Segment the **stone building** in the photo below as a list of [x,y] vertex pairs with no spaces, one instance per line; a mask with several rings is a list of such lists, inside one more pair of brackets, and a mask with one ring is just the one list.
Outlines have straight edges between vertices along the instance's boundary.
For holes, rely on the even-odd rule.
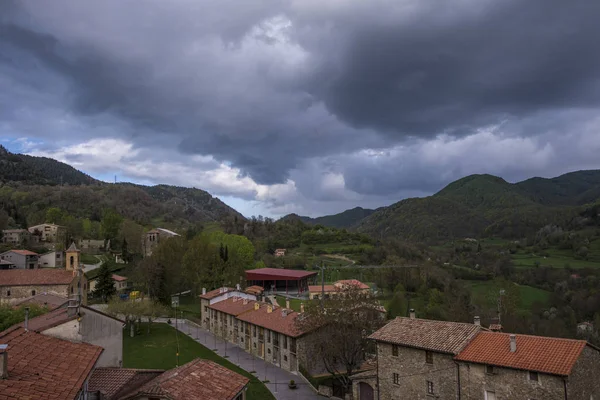
[[87,296],[88,290],[87,281],[84,274],[80,271],[70,271],[62,269],[40,269],[28,270],[12,269],[10,270],[0,270],[0,303],[15,303],[21,300],[26,299],[41,293],[48,293],[67,298],[80,294],[83,304],[87,304]]
[[600,350],[584,341],[558,338],[491,332],[480,332],[456,357],[459,366],[458,375],[460,382],[460,398],[468,400],[472,399],[499,400],[522,399],[539,399],[552,400],[579,399],[583,400],[600,399]]
[[28,228],[28,230],[33,236],[37,236],[40,242],[55,243],[60,243],[65,241],[66,235],[66,228],[60,225],[44,223],[45,224],[36,225]]
[[241,290],[240,285],[237,285],[236,288],[224,287],[218,288],[207,292],[205,288],[202,289],[202,294],[199,296],[200,298],[202,325],[204,329],[211,329],[210,320],[211,322],[209,305],[214,304],[235,296],[239,298],[246,299],[250,301],[256,301],[258,296],[253,292],[248,292]]
[[438,321],[415,318],[413,309],[410,318],[398,317],[374,333],[369,338],[375,340],[377,345],[377,388],[380,400],[405,399],[457,399],[459,391],[457,381],[458,370],[454,358],[477,334],[482,327],[475,324]]
[[309,299],[320,299],[324,295],[326,299],[347,293],[349,291],[356,291],[367,296],[370,292],[370,287],[356,279],[352,279],[348,280],[340,280],[332,284],[322,285],[309,285]]
[[29,231],[25,229],[7,229],[2,231],[2,242],[10,244],[15,246],[22,245],[29,242],[31,238],[31,235]]
[[27,250],[10,250],[0,254],[0,259],[7,261],[13,264],[15,268],[20,269],[33,269],[38,268],[39,260],[39,256],[37,253]]
[[142,241],[143,246],[143,253],[145,257],[150,256],[154,248],[162,241],[166,239],[180,235],[174,232],[167,229],[161,228],[156,228],[151,230],[144,234]]
[[299,331],[296,326],[296,320],[300,314],[288,308],[284,308],[263,302],[256,301],[234,296],[227,299],[216,302],[207,306],[209,311],[209,329],[215,334],[244,349],[248,352],[290,372],[297,372],[301,364],[310,371],[312,361],[309,354],[312,345],[309,334]]

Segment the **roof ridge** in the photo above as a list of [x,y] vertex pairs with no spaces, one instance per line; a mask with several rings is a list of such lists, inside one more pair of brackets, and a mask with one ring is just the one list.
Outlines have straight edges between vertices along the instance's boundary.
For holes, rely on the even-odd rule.
[[576,342],[583,343],[590,343],[585,340],[581,339],[564,338],[560,337],[546,336],[527,334],[505,332],[483,331],[481,333],[491,334],[495,334],[508,336],[513,335],[521,337],[525,337],[540,338],[550,340],[556,340]]

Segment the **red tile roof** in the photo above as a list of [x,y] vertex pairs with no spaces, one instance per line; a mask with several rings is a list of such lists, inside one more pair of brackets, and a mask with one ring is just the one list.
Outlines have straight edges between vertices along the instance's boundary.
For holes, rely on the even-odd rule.
[[261,294],[264,292],[264,288],[262,286],[254,285],[252,286],[250,286],[245,289],[246,292],[252,294]]
[[12,270],[0,270],[0,286],[12,286],[55,285],[68,285],[74,280],[73,272],[62,269],[14,269]]
[[586,345],[586,341],[578,340],[524,335],[516,334],[516,352],[510,352],[510,333],[486,332],[481,331],[455,358],[458,360],[524,370],[534,371],[556,375],[568,376],[573,366]]
[[317,272],[306,271],[302,270],[295,270],[275,268],[259,268],[261,269],[247,270],[246,273],[246,280],[297,280],[303,278],[312,276],[317,275]]
[[166,372],[163,370],[120,368],[96,368],[92,374],[88,384],[88,389],[91,393],[99,391],[104,395],[103,399],[110,400],[117,399],[139,388],[153,379]]
[[232,400],[248,385],[249,379],[209,360],[198,359],[164,373],[128,395],[123,399],[132,399],[141,395],[150,397],[159,395],[166,396],[173,400]]
[[335,286],[339,285],[343,287],[344,286],[350,286],[354,287],[358,289],[369,289],[371,288],[367,285],[358,280],[354,279],[350,279],[348,280],[340,280],[334,283]]
[[8,379],[0,379],[0,400],[67,400],[77,398],[84,384],[103,349],[97,346],[83,343],[75,343],[25,330],[20,327],[13,327],[0,335],[0,343],[8,345]]
[[209,308],[226,313],[227,314],[237,316],[245,312],[253,309],[255,301],[249,300],[245,302],[242,298],[235,296],[228,299],[221,301],[215,303],[209,306]]
[[22,255],[31,256],[39,256],[39,254],[28,250],[10,250],[5,253],[12,252]]
[[321,285],[309,285],[309,292],[314,293],[318,293],[322,292],[322,289],[326,292],[335,292],[339,290],[333,285],[326,284],[323,289]]
[[198,296],[201,298],[206,300],[210,300],[228,291],[232,291],[235,289],[226,287],[224,292],[220,291],[224,288],[218,288],[208,292],[205,294]]
[[129,278],[121,276],[114,274],[113,273],[112,278],[113,280],[119,282],[125,281]]
[[[75,314],[69,317],[67,308],[58,308],[54,310],[47,313],[30,319],[28,323],[28,329],[32,331],[38,332],[42,332],[46,330],[57,326],[70,321],[77,319],[78,316]],[[19,326],[24,326],[24,323],[20,323]]]
[[[249,302],[253,304],[255,303],[260,304],[260,308],[256,311],[253,307],[251,310],[237,316],[237,318],[242,321],[248,322],[270,330],[284,334],[291,337],[296,337],[301,336],[304,332],[300,331],[296,325],[296,320],[299,314],[291,310],[281,308],[281,307],[274,308],[272,312],[268,314],[268,305],[266,303],[254,302]],[[286,310],[286,316],[282,314],[283,310]]]
[[439,321],[415,318],[397,317],[380,329],[372,334],[369,338],[378,341],[450,354],[458,354],[477,333],[481,327],[473,324]]

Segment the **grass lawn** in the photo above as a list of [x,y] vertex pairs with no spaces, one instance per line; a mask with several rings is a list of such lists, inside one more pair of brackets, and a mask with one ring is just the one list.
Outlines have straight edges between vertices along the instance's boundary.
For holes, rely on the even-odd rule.
[[[293,299],[289,298],[290,304],[290,308],[295,311],[299,312],[300,310],[300,304],[304,302],[306,306],[306,304],[309,300],[304,301],[297,299]],[[277,302],[281,308],[285,307],[286,303],[286,298],[283,296],[276,296]]]
[[100,260],[95,256],[90,254],[84,253],[80,253],[80,262],[81,262],[85,264],[97,264]]
[[200,299],[190,295],[188,296],[179,296],[179,303],[178,310],[183,313],[184,317],[196,321],[201,321],[201,312]]
[[512,255],[513,264],[518,268],[527,268],[536,267],[536,265],[547,267],[562,268],[566,267],[577,268],[600,268],[600,262],[589,261],[585,260],[579,260],[563,252],[556,250],[552,251],[548,251],[549,257],[544,257],[539,255],[535,255],[530,252],[524,251]]
[[[142,324],[141,334],[131,338],[124,331],[123,356],[123,367],[128,368],[159,369],[173,369],[176,365],[176,359],[177,345],[175,328],[163,323],[156,323],[152,325],[150,336],[146,334],[146,325]],[[182,365],[198,357],[211,360],[231,370],[251,379],[247,393],[247,400],[274,400],[274,397],[264,384],[254,376],[225,359],[221,357],[183,333],[178,332],[179,348],[179,364]]]
[[[499,289],[498,282],[492,280],[488,281],[467,281],[471,291],[472,299],[474,303],[482,304],[492,308],[496,307],[496,293],[499,293]],[[535,302],[540,302],[547,305],[550,296],[550,292],[529,286],[522,285],[513,284],[519,287],[519,308],[528,311]]]

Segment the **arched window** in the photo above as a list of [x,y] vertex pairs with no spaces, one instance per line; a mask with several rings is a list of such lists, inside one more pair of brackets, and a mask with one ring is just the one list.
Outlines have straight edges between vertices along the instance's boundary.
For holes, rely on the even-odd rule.
[[74,256],[70,256],[70,266],[72,270],[74,267]]

